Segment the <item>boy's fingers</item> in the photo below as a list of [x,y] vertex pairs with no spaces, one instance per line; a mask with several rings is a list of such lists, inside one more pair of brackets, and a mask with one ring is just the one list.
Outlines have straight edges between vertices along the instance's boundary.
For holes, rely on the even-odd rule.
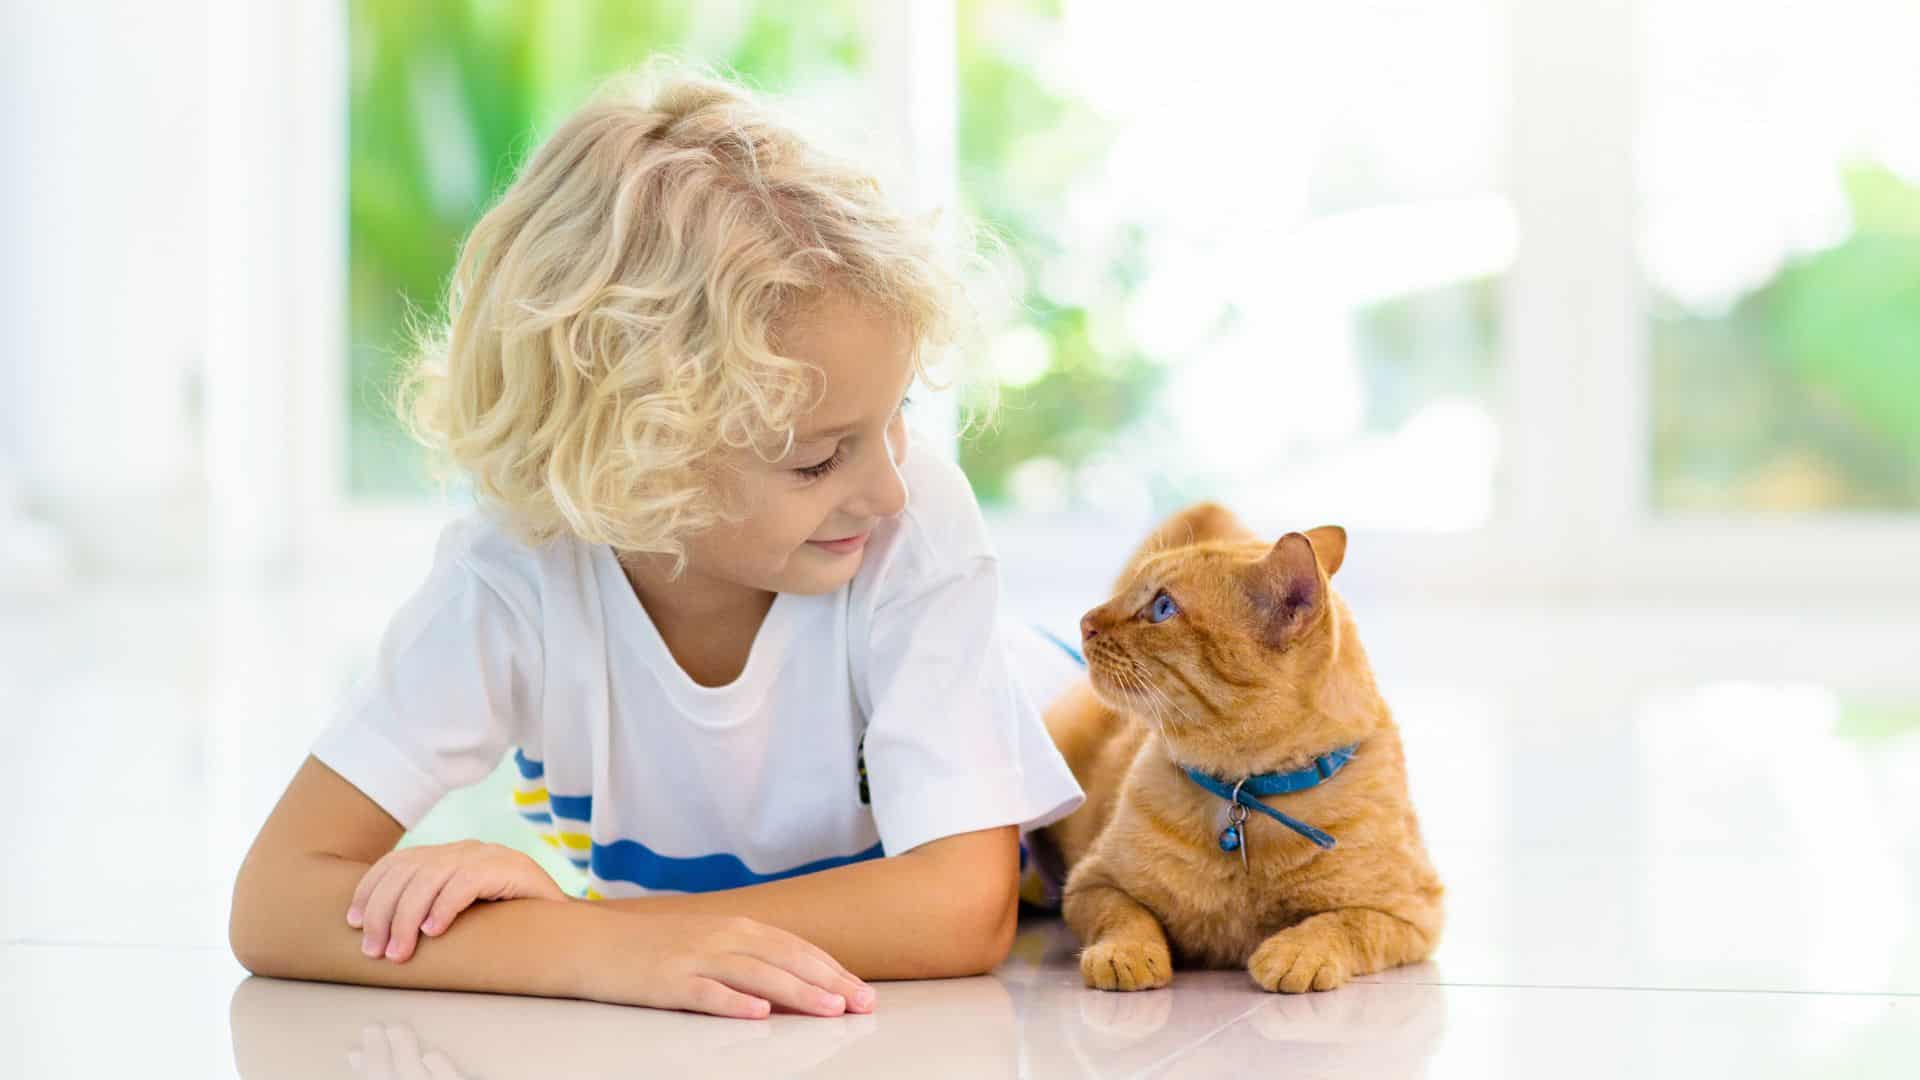
[[379,957],[387,947],[389,933],[398,899],[413,875],[418,871],[418,864],[410,860],[401,862],[386,873],[373,890],[365,906],[362,951],[368,957]]
[[393,866],[390,854],[375,862],[361,877],[352,896],[347,913],[347,923],[354,928],[361,928],[364,921],[364,911],[368,900],[379,881]]
[[875,995],[869,986],[849,972],[825,950],[801,937],[775,927],[765,926],[766,933],[749,952],[763,960],[802,976],[820,987],[845,999],[850,1009],[861,1011],[871,1007]]
[[736,1018],[765,1019],[771,1013],[771,1003],[764,999],[740,992],[711,978],[695,976],[684,999],[672,1004],[711,1015]]
[[477,883],[471,875],[459,873],[442,886],[420,927],[421,931],[431,936],[437,936],[443,933],[459,914],[474,903],[477,898]]
[[402,963],[411,956],[416,946],[420,925],[448,882],[458,871],[458,864],[448,860],[445,864],[424,867],[415,874],[396,902],[388,940],[384,953],[387,959]]
[[871,1004],[872,992],[859,980],[845,973],[825,957],[810,949],[797,949],[784,950],[776,948],[760,958],[791,972],[827,992],[841,996],[850,1009],[863,1008]]
[[796,1011],[823,1016],[837,1016],[845,1013],[846,1003],[842,996],[824,989],[777,965],[745,953],[733,953],[714,957],[707,963],[705,973],[735,989]]

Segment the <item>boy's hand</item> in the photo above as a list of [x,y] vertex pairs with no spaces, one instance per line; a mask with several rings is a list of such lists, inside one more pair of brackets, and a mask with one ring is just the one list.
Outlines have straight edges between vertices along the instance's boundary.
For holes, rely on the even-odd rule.
[[362,953],[404,963],[413,953],[420,933],[439,937],[459,913],[477,901],[521,898],[570,899],[544,870],[527,855],[501,845],[475,841],[397,849],[382,857],[361,877],[346,914],[347,925],[363,930]]
[[776,1007],[819,1016],[873,1012],[875,993],[824,950],[788,931],[742,916],[604,911],[610,932],[593,937],[589,954],[580,958],[581,983],[577,996],[613,1003],[684,1010],[728,1017],[762,1019]]

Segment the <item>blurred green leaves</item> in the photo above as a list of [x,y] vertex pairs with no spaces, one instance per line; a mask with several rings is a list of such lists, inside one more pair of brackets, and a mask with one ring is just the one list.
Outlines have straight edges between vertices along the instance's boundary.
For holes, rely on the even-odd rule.
[[1141,278],[1137,268],[1143,238],[1139,226],[1123,220],[1100,223],[1104,233],[1070,232],[1061,210],[1074,186],[1102,170],[1112,133],[1102,117],[1048,79],[1060,28],[1058,5],[1044,0],[963,0],[957,5],[958,183],[964,210],[1000,236],[1014,268],[1021,323],[1044,339],[1046,364],[1036,377],[999,388],[999,408],[989,429],[962,439],[958,456],[980,499],[990,504],[1009,501],[1009,478],[1022,463],[1043,458],[1070,470],[1099,454],[1115,436],[1144,416],[1164,375],[1163,358],[1149,357],[1116,330]]
[[1658,299],[1652,336],[1653,486],[1655,506],[1670,511],[1912,510],[1920,507],[1920,188],[1883,167],[1865,163],[1848,166],[1841,175],[1855,229],[1841,244],[1791,262],[1769,282],[1745,296],[1724,316],[1698,316]]

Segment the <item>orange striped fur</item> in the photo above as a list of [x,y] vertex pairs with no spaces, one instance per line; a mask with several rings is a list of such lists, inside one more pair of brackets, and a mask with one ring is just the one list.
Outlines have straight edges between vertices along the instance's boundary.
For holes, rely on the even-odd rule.
[[[1267,544],[1216,504],[1202,503],[1171,517],[1132,556],[1109,601],[1089,611],[1082,625],[1090,674],[1048,709],[1048,728],[1089,797],[1083,807],[1042,835],[1069,870],[1062,913],[1083,942],[1081,970],[1089,986],[1122,991],[1165,986],[1176,966],[1245,966],[1260,987],[1285,992],[1333,989],[1352,977],[1428,957],[1442,927],[1442,891],[1408,799],[1400,737],[1375,683],[1349,609],[1330,584],[1345,556],[1345,531],[1327,526]],[[1188,780],[1181,766],[1194,766],[1224,778],[1301,768],[1323,753],[1353,743],[1360,749],[1343,771],[1315,788],[1265,800],[1277,809],[1335,835],[1337,847],[1325,851],[1257,812],[1246,823],[1248,863],[1218,847],[1229,804]],[[1155,624],[1144,616],[1161,589],[1174,598],[1179,614]]]

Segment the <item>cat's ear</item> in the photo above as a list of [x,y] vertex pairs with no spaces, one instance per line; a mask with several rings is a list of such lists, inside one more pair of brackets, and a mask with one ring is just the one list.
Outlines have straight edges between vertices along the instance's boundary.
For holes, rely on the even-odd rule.
[[1337,573],[1343,563],[1347,542],[1347,535],[1345,529],[1336,525],[1326,525],[1309,530],[1306,535],[1321,566],[1329,578]]
[[1309,625],[1325,605],[1326,581],[1311,540],[1303,533],[1291,532],[1282,537],[1264,557],[1250,568],[1249,592],[1255,612],[1263,622],[1263,637],[1274,647],[1283,646]]

